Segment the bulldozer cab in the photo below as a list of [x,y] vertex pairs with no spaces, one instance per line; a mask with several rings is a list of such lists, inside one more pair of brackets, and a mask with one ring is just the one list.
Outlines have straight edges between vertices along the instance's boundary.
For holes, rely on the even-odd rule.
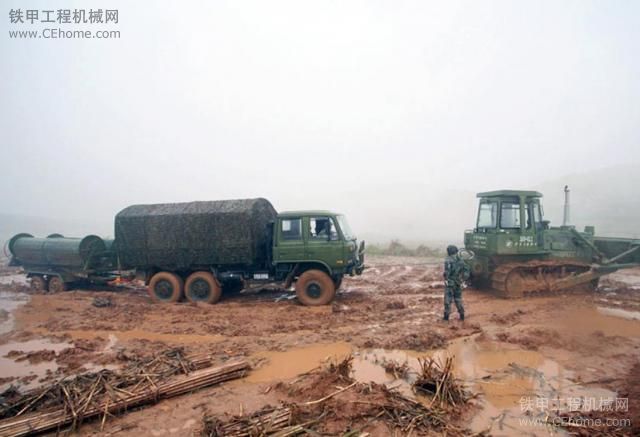
[[527,293],[559,290],[583,286],[592,291],[596,287],[601,276],[623,268],[636,267],[640,262],[640,241],[632,239],[596,237],[593,225],[586,227],[584,232],[579,232],[569,222],[568,187],[565,187],[565,209],[563,225],[558,227],[550,227],[548,221],[544,220],[541,202],[542,194],[535,191],[504,190],[478,193],[479,205],[475,228],[465,232],[465,249],[471,250],[475,255],[468,261],[472,272],[471,281],[476,287],[493,289],[504,297],[520,297]]
[[541,251],[543,244],[543,230],[548,228],[548,222],[544,221],[541,202],[542,193],[532,191],[501,190],[481,193],[476,196],[480,198],[475,228],[465,236],[465,246],[475,251],[488,252],[495,254],[527,254]]

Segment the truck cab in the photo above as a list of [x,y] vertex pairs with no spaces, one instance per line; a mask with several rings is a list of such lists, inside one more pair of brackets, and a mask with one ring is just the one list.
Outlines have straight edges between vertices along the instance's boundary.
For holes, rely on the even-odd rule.
[[[364,269],[364,241],[359,244],[344,215],[329,211],[316,210],[312,211],[292,211],[279,213],[273,227],[272,250],[272,263],[275,270],[274,275],[277,280],[283,280],[288,284],[296,281],[296,291],[300,299],[299,288],[305,286],[299,282],[308,271],[321,272],[331,280],[335,288],[339,288],[344,275],[360,275]],[[311,289],[308,293],[319,295],[320,291]],[[321,277],[320,272],[315,275]]]
[[345,216],[329,211],[293,211],[280,213],[275,224],[273,243],[273,264],[318,264],[332,276],[339,277],[345,274],[353,275],[362,273],[364,262],[363,243],[358,247],[357,238],[353,234]]

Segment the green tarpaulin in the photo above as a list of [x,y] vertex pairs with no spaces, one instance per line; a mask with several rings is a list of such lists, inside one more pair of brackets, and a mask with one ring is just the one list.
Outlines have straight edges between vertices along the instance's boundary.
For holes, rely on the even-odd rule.
[[166,270],[190,270],[203,267],[219,265],[240,265],[255,266],[263,264],[267,257],[267,225],[275,220],[277,213],[269,201],[259,198],[249,199],[130,206],[118,213],[115,219],[115,236],[120,265],[121,269],[141,269],[156,268]]

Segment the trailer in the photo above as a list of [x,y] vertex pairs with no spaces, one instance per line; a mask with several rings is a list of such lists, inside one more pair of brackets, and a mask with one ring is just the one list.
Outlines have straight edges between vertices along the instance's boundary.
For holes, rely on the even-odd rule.
[[78,283],[84,282],[105,283],[115,278],[116,258],[113,245],[113,240],[101,238],[95,235],[89,235],[82,238],[66,238],[59,234],[52,234],[45,238],[37,238],[30,234],[23,233],[14,236],[8,243],[8,249],[11,256],[9,266],[21,266],[30,280],[31,288],[36,291],[47,291],[56,292],[63,291]]

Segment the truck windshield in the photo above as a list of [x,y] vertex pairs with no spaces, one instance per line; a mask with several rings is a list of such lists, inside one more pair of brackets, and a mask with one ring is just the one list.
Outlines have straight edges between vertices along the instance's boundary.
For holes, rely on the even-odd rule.
[[339,226],[346,241],[347,240],[351,240],[355,238],[353,234],[346,218],[344,215],[338,215],[336,218]]

